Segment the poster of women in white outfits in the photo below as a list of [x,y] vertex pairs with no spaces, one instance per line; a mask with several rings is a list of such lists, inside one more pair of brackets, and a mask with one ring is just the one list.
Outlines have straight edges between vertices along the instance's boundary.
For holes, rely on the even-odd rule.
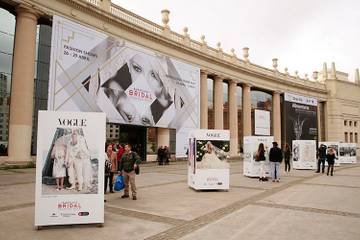
[[104,176],[104,160],[105,130],[106,118],[105,113],[66,112],[39,111],[36,174],[35,226],[66,224],[89,223],[103,223],[104,219],[103,201],[104,199],[103,186]]

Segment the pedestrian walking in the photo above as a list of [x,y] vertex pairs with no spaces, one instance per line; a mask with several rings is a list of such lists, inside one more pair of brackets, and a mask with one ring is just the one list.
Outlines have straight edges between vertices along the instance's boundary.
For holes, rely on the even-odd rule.
[[290,164],[291,150],[290,145],[287,143],[286,142],[284,154],[285,166],[285,172],[290,172]]
[[[318,160],[317,165],[317,169],[316,173],[320,173],[320,166],[321,168],[321,172],[324,173],[325,167],[325,161],[327,157],[327,147],[323,144],[321,144],[317,151],[317,156]],[[321,166],[322,164],[322,168]]]
[[[118,168],[116,156],[116,152],[113,151],[113,147],[112,144],[108,144],[106,148],[106,153],[107,157],[111,163],[111,167],[109,175],[109,189],[110,193],[114,193],[113,188],[114,177],[118,170]],[[106,194],[107,187],[107,183],[105,186],[105,192]]]
[[275,181],[278,182],[280,181],[280,165],[282,161],[283,157],[283,155],[282,150],[278,147],[278,143],[276,142],[272,142],[273,146],[270,150],[269,157],[271,172],[272,181],[275,182]]
[[164,159],[164,164],[167,165],[169,164],[170,158],[170,151],[168,146],[165,146],[164,149],[163,153]]
[[262,143],[260,143],[258,147],[258,149],[255,156],[255,161],[259,162],[260,164],[260,170],[259,177],[259,181],[267,181],[265,165],[265,159],[266,161],[265,152],[264,144]]
[[157,157],[158,163],[159,165],[163,165],[163,157],[164,153],[163,146],[160,146],[157,151]]
[[135,181],[135,168],[138,168],[138,166],[141,162],[139,155],[135,152],[131,151],[131,145],[126,143],[125,147],[125,151],[123,155],[122,156],[119,169],[121,173],[124,178],[125,184],[124,195],[120,198],[128,198],[129,196],[129,183],[131,188],[132,194],[132,199],[135,200],[137,199],[137,191]]
[[333,176],[334,166],[336,154],[334,149],[329,147],[328,152],[326,156],[326,160],[328,163],[328,164],[327,174],[328,176],[330,171],[330,175]]

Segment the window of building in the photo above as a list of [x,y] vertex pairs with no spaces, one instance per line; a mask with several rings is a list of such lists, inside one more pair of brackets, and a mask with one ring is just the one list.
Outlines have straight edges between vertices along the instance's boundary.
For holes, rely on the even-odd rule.
[[344,126],[347,126],[347,120],[344,120]]
[[351,131],[350,136],[350,143],[353,143],[353,133]]
[[[0,98],[3,100],[10,98],[10,89],[12,77],[12,66],[13,54],[14,40],[16,20],[15,16],[8,11],[4,9],[0,8],[0,22],[3,24],[0,24],[0,73]],[[6,135],[0,137],[0,155],[7,155],[8,124],[4,123],[0,128]],[[2,101],[1,105],[0,114],[2,116],[9,116],[9,105],[7,101]]]
[[259,90],[253,89],[255,90],[251,90],[251,103],[252,111],[251,116],[252,130],[252,134],[255,135],[255,109],[263,110],[271,112],[270,113],[270,134],[272,131],[272,113],[271,115],[272,109],[272,95],[266,92]]
[[157,152],[157,128],[147,128],[147,146],[146,148],[147,154],[156,154]]
[[214,86],[214,82],[213,80],[209,78],[207,81],[208,93],[208,129],[214,129],[214,91],[213,93]]
[[355,133],[355,143],[358,143],[358,133]]
[[345,141],[346,142],[348,142],[348,133],[346,131],[344,135]]
[[229,100],[228,95],[229,91],[228,87],[229,87],[228,83],[224,82],[223,83],[223,129],[229,129]]
[[34,98],[33,121],[32,143],[31,148],[31,154],[36,155],[37,133],[38,110],[47,110],[49,77],[50,61],[51,42],[52,28],[49,21],[48,25],[44,24],[39,24],[37,27],[36,44],[35,65],[34,88]]
[[357,127],[357,121],[354,121],[354,127]]
[[349,121],[349,126],[352,126],[352,121]]

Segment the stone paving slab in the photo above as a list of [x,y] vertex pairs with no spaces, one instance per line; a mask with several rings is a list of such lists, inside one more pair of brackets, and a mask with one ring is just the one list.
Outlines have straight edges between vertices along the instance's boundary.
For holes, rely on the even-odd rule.
[[[188,187],[186,182],[182,183],[175,183],[170,185],[141,189],[138,192],[138,200],[134,201],[130,199],[120,199],[120,196],[111,199],[111,205],[132,210],[158,215],[159,213],[163,216],[185,220],[190,220],[218,209],[237,201],[248,198],[263,191],[257,190],[242,189],[236,188],[232,189],[228,192],[224,191],[196,191]],[[152,202],[148,200],[152,198]]]
[[34,183],[35,183],[35,174],[33,173],[20,173],[22,174],[12,172],[10,173],[4,173],[6,174],[0,173],[0,186],[7,186],[15,184]]
[[302,240],[307,239],[330,240],[352,240],[359,239],[360,233],[360,218],[352,218],[340,216],[331,216],[324,214],[312,213],[283,209],[279,209],[256,206],[248,206],[227,216],[220,220],[206,226],[201,229],[181,238],[182,240],[199,239],[215,240],[224,239],[269,240]]
[[[359,176],[360,178],[360,167],[355,167],[353,168],[346,169],[342,169],[338,171],[337,170],[336,168],[335,170],[335,174],[345,175],[352,176]],[[352,165],[348,165],[348,164],[346,165],[342,165],[345,166],[349,166],[349,167]],[[355,164],[358,166],[360,163]]]
[[332,177],[330,176],[323,175],[305,182],[306,183],[313,184],[317,184],[339,186],[350,187],[359,188],[360,190],[360,177],[349,176],[339,175],[341,176],[336,175]]
[[34,207],[29,207],[16,210],[2,212],[0,216],[0,224],[2,231],[0,231],[0,239],[8,240],[29,239],[40,240],[55,239],[78,240],[87,240],[91,239],[95,240],[124,239],[134,239],[134,240],[146,238],[167,229],[172,225],[157,222],[153,222],[135,218],[127,217],[116,214],[110,212],[106,212],[105,217],[105,222],[104,227],[99,227],[96,225],[85,225],[59,226],[45,227],[38,231],[34,229]]
[[136,177],[136,184],[138,188],[144,187],[162,184],[170,183],[172,182],[185,181],[187,180],[187,176],[164,173],[144,173],[137,176]]
[[360,209],[359,205],[360,201],[360,189],[354,188],[349,188],[329,186],[313,185],[302,184],[300,185],[293,186],[280,192],[266,198],[259,202],[270,203],[283,204],[293,206],[308,207],[313,208],[334,210],[348,212],[360,213]]
[[35,183],[28,183],[30,184],[26,184],[7,186],[0,186],[0,208],[2,209],[5,207],[11,207],[15,206],[19,204],[30,203],[34,203],[35,199]]
[[275,183],[271,181],[271,179],[269,179],[269,181],[265,182],[261,182],[257,179],[259,178],[251,177],[247,177],[242,175],[244,174],[232,174],[230,177],[230,185],[233,187],[257,188],[260,189],[270,189],[281,186],[288,183],[289,183],[302,178],[300,178],[284,176],[286,174],[282,174],[280,183],[275,182]]

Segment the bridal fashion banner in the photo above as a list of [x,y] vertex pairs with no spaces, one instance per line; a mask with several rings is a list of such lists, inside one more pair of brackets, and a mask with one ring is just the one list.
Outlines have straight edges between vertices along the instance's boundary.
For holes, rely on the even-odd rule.
[[36,182],[35,207],[35,226],[96,223],[104,223],[104,164],[105,130],[106,117],[104,113],[67,112],[39,111],[38,124],[39,125],[37,139]]
[[199,128],[199,86],[200,72],[199,68],[151,50],[139,46],[120,38],[107,35],[96,30],[55,15],[53,21],[48,110],[60,111],[106,112],[107,122],[176,129],[176,156],[185,156],[189,131]]
[[229,189],[229,179],[230,173],[228,160],[229,156],[230,138],[230,134],[229,130],[195,130],[190,133],[188,143],[189,143],[188,162],[188,185],[196,190],[209,189]]

